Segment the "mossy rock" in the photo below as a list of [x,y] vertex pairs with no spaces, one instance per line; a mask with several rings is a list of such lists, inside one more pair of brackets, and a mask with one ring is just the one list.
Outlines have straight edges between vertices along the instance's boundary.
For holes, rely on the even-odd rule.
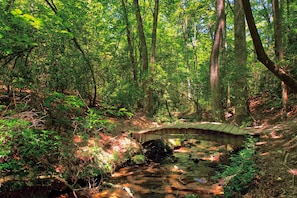
[[159,140],[152,140],[144,143],[143,146],[144,150],[144,154],[146,157],[146,158],[155,162],[160,162],[167,157],[173,154],[173,149],[168,146],[163,140],[157,139]]
[[167,142],[168,146],[172,149],[176,148],[177,147],[181,147],[182,145],[182,140],[179,138],[175,138],[173,139],[168,139]]
[[144,155],[139,154],[134,156],[133,155],[132,160],[133,162],[138,165],[143,164],[146,162],[146,159]]

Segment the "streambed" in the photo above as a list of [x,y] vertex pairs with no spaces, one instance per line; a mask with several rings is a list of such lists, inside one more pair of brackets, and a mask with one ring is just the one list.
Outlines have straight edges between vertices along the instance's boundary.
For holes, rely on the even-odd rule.
[[[154,160],[150,160],[145,164],[124,167],[119,169],[112,174],[110,178],[105,178],[103,183],[100,182],[99,193],[97,188],[86,189],[86,196],[81,196],[85,194],[81,190],[78,197],[86,197],[101,198],[178,198],[185,197],[189,198],[200,197],[223,197],[222,181],[213,178],[217,170],[220,163],[225,162],[230,158],[226,155],[231,148],[220,144],[208,141],[200,141],[192,139],[184,142],[170,154],[163,153],[161,149],[155,145],[150,148],[143,148],[151,155],[150,159],[154,158]],[[71,190],[59,191],[52,195],[53,186],[47,187],[42,185],[38,186],[25,188],[8,193],[3,197],[30,197],[39,198],[43,197],[60,198],[64,197],[73,198],[73,194]],[[99,184],[97,180],[95,183]]]
[[151,161],[144,165],[138,165],[130,167],[125,167],[118,170],[112,175],[108,182],[115,187],[103,189],[100,193],[95,194],[94,198],[104,197],[109,198],[116,197],[127,198],[133,197],[136,198],[163,198],[192,197],[223,197],[223,190],[219,180],[213,178],[220,162],[224,157],[228,148],[213,142],[205,141],[190,140],[182,146],[174,150],[172,155],[167,157],[160,162],[159,163]]

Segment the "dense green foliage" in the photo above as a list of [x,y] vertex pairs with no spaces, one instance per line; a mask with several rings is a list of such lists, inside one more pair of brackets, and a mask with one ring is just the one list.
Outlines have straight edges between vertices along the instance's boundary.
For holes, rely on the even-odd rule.
[[25,175],[37,173],[41,170],[46,170],[50,171],[54,167],[49,167],[48,164],[52,164],[52,162],[45,161],[41,161],[40,158],[49,159],[54,159],[58,157],[59,153],[59,148],[61,147],[60,138],[54,131],[42,130],[37,130],[33,128],[30,128],[30,123],[24,120],[18,119],[12,119],[10,120],[0,120],[1,126],[1,156],[2,162],[0,166],[0,171],[5,175],[9,174],[18,175],[24,176]]
[[[0,152],[1,160],[0,167],[1,175],[5,176],[24,177],[29,178],[25,181],[27,185],[32,185],[33,179],[40,175],[40,173],[45,173],[49,174],[54,172],[54,165],[59,161],[57,161],[60,157],[62,145],[61,138],[63,138],[54,131],[49,130],[35,129],[30,122],[20,119],[12,119],[8,120],[0,120],[1,128],[0,126],[1,138],[1,154]],[[5,189],[12,189],[22,184],[18,182],[8,183],[9,184],[4,184],[0,190]]]
[[255,177],[257,170],[256,165],[253,158],[255,154],[255,144],[256,140],[249,137],[245,143],[244,148],[237,153],[238,154],[233,154],[230,158],[230,164],[226,165],[221,165],[222,172],[217,172],[216,178],[222,178],[223,180],[224,193],[225,197],[234,197],[236,193],[240,193],[247,189]]
[[[156,52],[154,66],[149,65],[148,72],[142,67],[141,46],[135,13],[135,7],[131,1],[122,0],[126,6],[128,23],[126,23],[122,5],[119,1],[77,0],[24,0],[12,1],[0,0],[0,109],[1,113],[0,126],[0,174],[33,177],[41,173],[49,174],[56,173],[57,169],[54,164],[67,164],[74,154],[72,149],[76,146],[68,141],[78,134],[85,142],[90,137],[96,137],[100,131],[111,132],[114,126],[105,116],[131,118],[135,112],[142,111],[147,104],[147,90],[152,90],[152,107],[154,116],[167,121],[173,118],[187,118],[189,114],[191,120],[215,120],[211,114],[209,73],[210,55],[214,37],[216,22],[216,0],[178,1],[159,1],[160,5],[157,32]],[[296,15],[297,2],[285,1],[282,8],[283,45],[285,57],[282,61],[277,61],[275,53],[274,34],[272,22],[272,9],[270,1],[252,1],[253,12],[262,42],[269,57],[294,76],[297,75],[296,65],[297,61],[296,51],[297,47],[297,24]],[[237,94],[233,85],[243,74],[236,69],[234,58],[234,6],[231,0],[226,8],[226,32],[220,67],[220,87],[224,112],[232,112]],[[270,93],[274,99],[270,105],[281,108],[281,82],[257,61],[251,38],[247,32],[247,83],[248,97]],[[234,175],[226,187],[227,192],[243,188],[250,181],[254,168],[251,160],[252,148],[248,147],[237,156],[232,157],[232,163],[221,176]],[[77,164],[68,164],[62,178],[78,178],[96,175],[102,170],[112,171],[113,167],[99,146],[89,152],[94,157],[94,164],[80,161],[79,171],[75,169]],[[143,20],[143,27],[149,59],[151,54],[154,5],[154,1],[139,1],[140,13]],[[131,46],[128,42],[126,29],[130,30]],[[250,126],[253,121],[247,120]],[[133,63],[131,56],[136,59]],[[296,98],[291,94],[290,99]],[[239,174],[244,180],[239,179]]]
[[[114,107],[100,109],[92,108],[87,109],[85,103],[79,98],[75,96],[55,92],[48,94],[44,93],[42,99],[36,96],[28,95],[21,100],[17,99],[17,105],[9,108],[3,111],[4,119],[0,119],[0,171],[2,176],[7,177],[12,177],[4,185],[0,179],[1,185],[0,192],[3,190],[12,189],[23,184],[24,181],[28,185],[34,185],[35,179],[39,176],[56,175],[71,181],[75,184],[78,179],[83,179],[87,180],[92,177],[96,177],[104,173],[111,173],[114,169],[114,163],[118,157],[116,153],[111,154],[105,151],[98,143],[100,139],[99,133],[104,132],[108,133],[116,126],[106,118],[106,115],[113,116],[124,117],[134,115],[124,108],[118,109]],[[75,141],[76,136],[80,138],[80,141]],[[90,144],[89,139],[95,139]]]
[[[62,0],[54,2],[36,0],[32,2],[23,0],[14,2],[1,1],[1,13],[0,18],[2,25],[0,30],[1,50],[0,62],[2,67],[1,78],[1,84],[6,86],[10,89],[29,89],[36,92],[46,89],[62,92],[78,93],[85,99],[91,102],[96,90],[96,97],[98,101],[129,109],[142,107],[145,102],[145,94],[142,87],[145,77],[142,70],[138,50],[134,49],[137,64],[135,69],[131,64],[128,52],[129,47],[124,33],[125,25],[121,6],[115,1],[102,2],[92,1],[66,1]],[[176,2],[161,2],[157,34],[157,51],[153,74],[154,78],[151,85],[153,92],[153,104],[155,114],[167,114],[174,111],[186,111],[190,102],[196,111],[209,109],[209,59],[214,31],[215,7],[215,2],[202,1],[194,2],[186,1]],[[280,83],[265,68],[256,61],[253,53],[251,41],[248,37],[248,85],[249,94],[254,94],[273,90],[280,98]],[[239,74],[235,73],[233,36],[232,7],[226,7],[227,23],[226,43],[222,59],[221,80],[222,94],[225,106],[227,101],[227,87]],[[268,15],[271,11],[271,6],[268,2],[253,5],[255,18],[268,54],[273,58],[273,33]],[[294,45],[296,21],[292,19],[295,3],[290,2],[287,8],[290,12],[283,12],[284,26],[289,27],[285,32],[285,39],[286,59],[281,65],[296,74],[291,66],[296,62],[295,49]],[[144,28],[149,50],[152,25],[152,15],[144,11],[153,9],[152,2],[140,2]],[[136,22],[131,2],[126,3],[133,45],[138,46]],[[231,105],[235,94],[230,88]],[[187,29],[183,29],[186,19]],[[198,29],[194,33],[194,24]],[[188,61],[188,68],[184,61]],[[185,45],[187,49],[185,54]]]

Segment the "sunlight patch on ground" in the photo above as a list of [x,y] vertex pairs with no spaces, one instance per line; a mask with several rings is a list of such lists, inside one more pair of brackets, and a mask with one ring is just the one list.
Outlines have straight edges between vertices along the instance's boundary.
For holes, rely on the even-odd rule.
[[259,154],[262,156],[266,156],[270,155],[270,152],[267,152]]
[[119,172],[115,172],[111,175],[114,179],[115,178],[126,176],[132,175],[135,173],[131,171],[128,171],[130,170],[126,167],[121,169],[120,168],[120,172],[118,171]]
[[175,150],[174,151],[174,152],[183,153],[187,153],[191,152],[191,149],[190,148],[182,147],[180,148],[179,148]]

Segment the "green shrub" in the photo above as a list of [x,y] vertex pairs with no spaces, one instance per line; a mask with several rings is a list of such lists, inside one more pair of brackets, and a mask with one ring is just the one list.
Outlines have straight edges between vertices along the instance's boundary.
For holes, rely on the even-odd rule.
[[82,110],[85,105],[84,103],[79,97],[71,95],[66,95],[62,93],[56,92],[52,93],[50,93],[44,100],[44,107],[45,107],[47,111],[49,116],[48,118],[51,124],[51,125],[55,125],[56,127],[60,127],[69,128],[71,124],[71,122],[70,118],[74,116],[80,116],[84,113]]
[[95,131],[102,131],[103,129],[106,131],[110,132],[115,126],[115,124],[111,123],[109,120],[104,117],[100,111],[93,109],[89,109],[87,113],[88,113],[86,118],[84,119],[83,124],[83,128],[88,131],[86,132]]
[[8,175],[21,176],[28,175],[33,177],[43,172],[49,173],[53,171],[53,167],[49,166],[54,162],[50,161],[57,159],[61,145],[59,140],[60,136],[53,131],[35,129],[31,127],[31,123],[27,121],[20,119],[4,119],[0,121],[0,157],[1,161],[0,166],[0,171],[3,176]]
[[235,192],[242,192],[247,189],[249,185],[252,181],[254,178],[257,171],[255,161],[254,163],[253,159],[255,152],[255,142],[256,140],[252,138],[248,138],[245,144],[243,149],[239,151],[239,153],[231,155],[230,160],[231,161],[229,165],[221,165],[220,167],[222,168],[222,172],[217,172],[215,178],[223,178],[224,180],[224,185],[223,183],[225,197],[234,197]]
[[132,160],[133,162],[138,165],[143,164],[146,162],[146,159],[144,155],[139,154],[134,156],[133,155]]
[[133,117],[134,114],[125,108],[122,108],[114,106],[109,106],[105,111],[108,116],[116,117],[129,118]]

